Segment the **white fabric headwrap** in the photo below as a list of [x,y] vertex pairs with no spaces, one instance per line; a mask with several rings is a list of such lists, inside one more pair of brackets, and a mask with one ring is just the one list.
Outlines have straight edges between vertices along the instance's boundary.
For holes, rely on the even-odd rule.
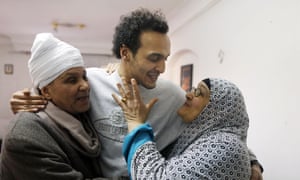
[[71,45],[56,38],[50,33],[41,33],[37,34],[32,46],[31,51],[31,57],[28,62],[28,66],[30,74],[36,93],[38,88],[40,89],[44,87],[50,83],[54,80],[61,74],[65,71],[71,68],[78,67],[84,67],[84,63],[81,55],[79,50]]

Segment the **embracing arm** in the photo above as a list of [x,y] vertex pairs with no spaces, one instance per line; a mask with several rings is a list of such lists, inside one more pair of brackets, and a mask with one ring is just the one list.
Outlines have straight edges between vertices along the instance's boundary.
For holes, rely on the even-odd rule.
[[[29,88],[25,88],[25,89],[14,92],[11,99],[10,100],[10,104],[12,112],[15,114],[22,111],[31,112],[37,112],[44,109],[45,108],[47,104],[47,101],[43,96],[32,94]],[[109,63],[104,67],[105,71],[109,74],[111,74],[116,71],[119,67],[119,64],[121,63]]]
[[28,88],[23,89],[23,90],[13,93],[12,97],[10,100],[11,109],[14,114],[15,114],[22,111],[32,112],[36,112],[41,110],[45,108],[47,104],[47,101],[43,96],[37,95],[32,94]]

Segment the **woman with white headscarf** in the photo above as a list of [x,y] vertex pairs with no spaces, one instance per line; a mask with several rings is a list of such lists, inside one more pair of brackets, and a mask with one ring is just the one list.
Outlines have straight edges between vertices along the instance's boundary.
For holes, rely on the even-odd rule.
[[31,51],[31,57],[28,62],[28,66],[31,78],[36,92],[42,95],[49,101],[46,109],[38,113],[22,112],[18,113],[14,121],[11,121],[10,127],[7,134],[4,139],[1,157],[1,168],[2,180],[70,180],[93,179],[101,176],[98,160],[100,149],[100,144],[96,133],[86,113],[90,107],[89,96],[90,90],[82,57],[79,50],[68,44],[55,38],[52,34],[46,33],[41,33],[36,36]]
[[113,95],[116,101],[122,108],[128,123],[129,133],[126,137],[123,147],[123,154],[128,164],[128,170],[132,179],[229,179],[246,180],[250,179],[251,171],[248,151],[246,140],[249,121],[243,97],[239,89],[232,83],[226,80],[209,78],[204,80],[199,83],[197,88],[186,94],[186,102],[181,106],[177,112],[188,125],[175,144],[168,159],[164,158],[157,149],[153,137],[152,127],[148,124],[144,124],[146,117],[157,99],[152,99],[146,106],[141,100],[135,79],[133,79],[130,86],[124,81],[124,89],[119,83],[118,86],[122,96],[127,98],[120,99],[115,95]]

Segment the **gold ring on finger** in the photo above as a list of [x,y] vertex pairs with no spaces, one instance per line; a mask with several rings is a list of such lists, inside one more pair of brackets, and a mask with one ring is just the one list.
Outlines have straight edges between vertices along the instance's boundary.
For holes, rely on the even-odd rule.
[[126,104],[127,100],[127,98],[126,97],[122,97],[121,101]]

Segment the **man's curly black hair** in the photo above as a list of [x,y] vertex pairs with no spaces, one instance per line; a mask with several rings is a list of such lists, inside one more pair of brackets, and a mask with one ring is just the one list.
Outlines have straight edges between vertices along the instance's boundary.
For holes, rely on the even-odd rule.
[[153,31],[165,34],[168,32],[169,28],[165,17],[161,11],[157,10],[152,12],[149,10],[144,8],[140,8],[130,13],[129,15],[121,16],[119,25],[115,29],[115,33],[113,37],[113,53],[119,60],[121,57],[120,52],[120,48],[123,44],[127,46],[132,52],[135,55],[137,51],[140,46],[140,36],[142,32],[149,31]]

